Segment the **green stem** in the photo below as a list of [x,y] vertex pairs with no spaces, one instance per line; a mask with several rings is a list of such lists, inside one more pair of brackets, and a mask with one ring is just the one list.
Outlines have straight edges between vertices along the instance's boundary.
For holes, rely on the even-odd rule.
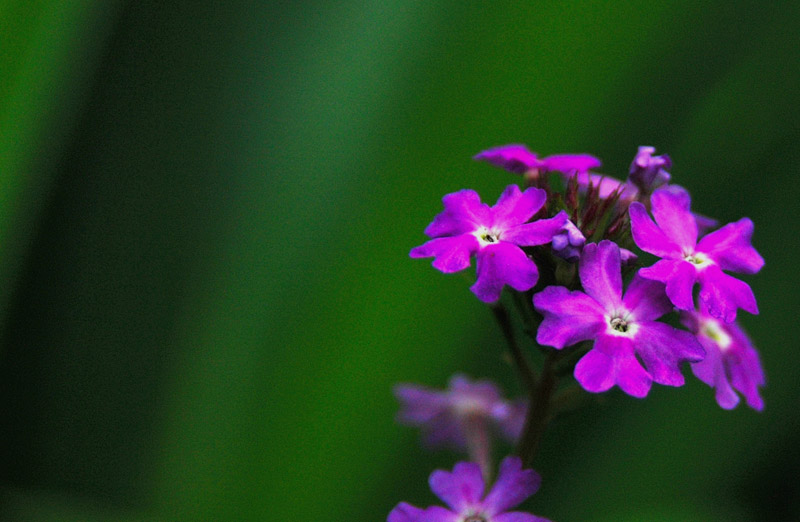
[[507,342],[514,364],[518,371],[525,388],[529,393],[536,388],[537,382],[536,373],[529,363],[516,341],[513,326],[508,312],[502,303],[497,303],[491,307],[495,317],[500,327]]
[[556,390],[558,377],[555,372],[556,361],[558,357],[557,352],[552,351],[547,354],[544,362],[541,375],[535,387],[529,389],[529,405],[522,436],[519,443],[518,452],[525,466],[531,467],[549,419],[553,394]]

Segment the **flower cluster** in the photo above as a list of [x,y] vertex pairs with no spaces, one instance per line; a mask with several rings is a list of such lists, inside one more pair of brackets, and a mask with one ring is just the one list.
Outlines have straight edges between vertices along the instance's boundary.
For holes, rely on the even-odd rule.
[[[631,397],[647,397],[653,383],[670,386],[684,385],[683,364],[689,362],[694,376],[714,389],[717,403],[724,409],[734,408],[743,396],[747,405],[756,410],[764,408],[760,390],[766,382],[756,349],[736,321],[739,309],[757,315],[758,305],[749,284],[730,274],[757,274],[765,262],[752,245],[753,223],[748,217],[717,228],[717,221],[693,212],[689,191],[672,183],[672,160],[666,155],[656,155],[653,147],[639,147],[624,181],[598,172],[600,160],[588,154],[564,154],[541,158],[522,144],[491,148],[474,157],[521,176],[523,186],[509,185],[491,207],[474,191],[466,189],[443,196],[443,209],[424,230],[429,240],[409,251],[412,258],[433,258],[432,266],[444,273],[460,272],[476,261],[476,280],[470,290],[493,309],[529,399],[507,402],[493,383],[454,376],[444,392],[405,383],[394,388],[402,407],[398,421],[422,428],[425,445],[466,450],[473,462],[457,463],[452,472],[436,471],[430,477],[430,487],[448,506],[422,509],[402,502],[391,511],[387,522],[532,522],[545,520],[527,513],[508,511],[538,490],[540,477],[529,468],[546,424],[568,405],[575,389],[599,394],[616,386]],[[493,434],[517,444],[518,456],[503,459],[495,483],[485,497],[482,492],[492,478],[491,442]],[[504,299],[516,307],[523,328],[545,359],[536,369],[520,347]],[[559,380],[570,373],[579,387],[559,386]]]
[[[751,243],[754,223],[747,217],[698,237],[713,221],[692,213],[689,193],[680,186],[670,185],[672,162],[667,155],[657,156],[653,147],[640,147],[631,165],[627,180],[623,181],[591,171],[601,165],[598,159],[586,154],[539,157],[522,145],[510,145],[482,151],[475,158],[525,176],[528,186],[523,192],[515,185],[508,186],[493,207],[481,203],[477,193],[466,189],[443,197],[444,209],[425,230],[431,240],[411,250],[411,257],[434,257],[433,266],[446,273],[467,269],[474,254],[477,264],[477,280],[471,289],[483,302],[497,303],[505,286],[530,295],[534,309],[540,318],[536,342],[560,350],[584,343],[592,344],[575,366],[574,377],[589,392],[602,392],[616,385],[631,396],[645,397],[653,382],[676,387],[685,383],[679,366],[688,361],[701,368],[709,350],[707,337],[700,331],[680,330],[656,320],[676,309],[717,319],[727,329],[740,330],[734,323],[739,308],[756,315],[759,309],[750,286],[725,272],[756,274],[765,263]],[[651,266],[637,268],[624,294],[621,269],[638,258],[630,249],[634,246],[661,259]],[[757,360],[747,366],[748,393],[757,393],[763,379]],[[553,194],[545,174],[559,172],[567,186],[564,196]],[[578,279],[559,277],[559,262],[578,262]],[[538,286],[540,267],[555,267],[552,274],[546,287]],[[712,384],[731,374],[728,366],[714,366],[723,376],[700,378]],[[575,187],[584,199],[569,191]],[[699,286],[697,299],[692,291]]]

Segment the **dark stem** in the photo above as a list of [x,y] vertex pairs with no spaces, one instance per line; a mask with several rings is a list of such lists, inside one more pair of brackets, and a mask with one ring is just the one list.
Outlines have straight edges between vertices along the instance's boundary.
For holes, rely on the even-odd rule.
[[552,398],[557,386],[557,377],[555,369],[558,352],[552,351],[547,354],[544,362],[541,375],[535,387],[529,389],[529,405],[524,428],[518,447],[518,453],[525,466],[531,467],[550,416]]
[[495,317],[501,329],[506,340],[515,366],[520,374],[520,378],[526,389],[529,394],[536,388],[537,382],[536,374],[521,350],[517,343],[513,328],[508,311],[500,302],[491,307]]

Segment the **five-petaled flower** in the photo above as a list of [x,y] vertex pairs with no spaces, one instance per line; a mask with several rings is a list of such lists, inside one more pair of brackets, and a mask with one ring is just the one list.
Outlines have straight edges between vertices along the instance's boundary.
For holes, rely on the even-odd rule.
[[681,316],[682,322],[695,333],[706,351],[706,358],[702,361],[692,364],[692,372],[703,382],[716,389],[715,395],[718,403],[723,409],[732,409],[740,402],[735,390],[741,393],[750,407],[759,411],[763,409],[763,402],[758,388],[765,385],[765,378],[758,354],[745,332],[735,323],[722,323],[709,315],[701,301],[700,310],[693,312],[683,312]]
[[[594,340],[593,348],[578,361],[574,372],[576,380],[589,392],[605,392],[616,384],[625,392],[635,397],[646,397],[653,381],[660,384],[679,386],[685,382],[679,368],[682,361],[700,361],[705,353],[693,335],[655,320],[673,309],[664,293],[663,284],[635,276],[623,297],[622,288],[620,251],[616,244],[608,240],[585,246],[579,264],[579,275],[584,291],[569,291],[566,287],[551,286],[536,294],[533,301],[536,309],[545,316],[537,333],[537,342],[560,349],[586,340]],[[647,369],[642,367],[637,357],[641,359]]]
[[495,384],[487,380],[472,382],[463,375],[454,375],[450,380],[448,390],[436,390],[413,384],[398,384],[393,391],[402,405],[397,420],[404,424],[421,427],[425,444],[430,447],[447,446],[459,449],[465,449],[471,428],[479,429],[493,428],[511,442],[515,442],[519,436],[524,422],[525,408],[524,401],[513,403],[503,399],[499,390]]
[[540,476],[534,470],[522,469],[521,460],[517,457],[506,457],[501,463],[498,477],[488,494],[484,495],[485,484],[478,465],[471,462],[460,462],[455,465],[452,472],[437,470],[430,475],[429,482],[431,489],[449,508],[434,506],[422,509],[401,501],[388,515],[387,522],[547,522],[547,520],[528,513],[507,510],[517,506],[537,491],[541,482]]
[[639,273],[646,278],[666,283],[666,292],[673,304],[679,309],[690,311],[695,309],[692,291],[696,281],[700,286],[699,298],[707,308],[710,315],[729,323],[735,320],[738,307],[757,315],[758,310],[755,298],[749,285],[724,273],[723,270],[752,274],[758,272],[765,262],[751,244],[753,222],[747,217],[708,234],[697,241],[698,227],[695,218],[690,211],[690,199],[688,193],[672,188],[656,190],[651,197],[652,211],[657,225],[652,221],[642,203],[633,203],[629,208],[633,239],[642,250],[663,258],[650,267],[641,269]]
[[529,188],[522,193],[517,185],[509,185],[502,194],[495,205],[491,207],[481,202],[478,194],[471,190],[463,190],[443,196],[444,209],[425,230],[425,234],[434,239],[410,250],[411,258],[434,257],[433,266],[445,273],[457,272],[470,266],[471,255],[476,254],[477,270],[477,282],[471,286],[472,292],[483,302],[493,302],[499,299],[502,289],[506,284],[519,291],[524,291],[533,287],[538,279],[538,268],[520,247],[542,245],[550,242],[567,221],[567,214],[563,211],[551,218],[528,222],[546,202],[546,193],[543,189]]

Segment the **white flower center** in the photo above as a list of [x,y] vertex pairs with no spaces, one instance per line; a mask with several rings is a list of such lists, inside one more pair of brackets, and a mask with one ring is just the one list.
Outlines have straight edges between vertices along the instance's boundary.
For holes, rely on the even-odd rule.
[[607,325],[608,323],[607,333],[611,335],[627,337],[633,337],[640,326],[633,322],[633,318],[629,312],[621,312],[606,317]]
[[685,260],[693,264],[699,269],[704,268],[712,263],[712,262],[706,255],[701,252],[688,252],[684,254],[684,260]]
[[463,517],[463,522],[487,522],[487,519],[481,514],[468,514],[464,519]]
[[499,230],[491,230],[487,228],[482,226],[473,232],[473,234],[479,241],[482,247],[491,244],[499,242],[501,234]]
[[722,352],[728,351],[732,343],[732,338],[719,322],[710,318],[706,318],[701,325],[701,333],[706,337],[714,341],[719,347]]

